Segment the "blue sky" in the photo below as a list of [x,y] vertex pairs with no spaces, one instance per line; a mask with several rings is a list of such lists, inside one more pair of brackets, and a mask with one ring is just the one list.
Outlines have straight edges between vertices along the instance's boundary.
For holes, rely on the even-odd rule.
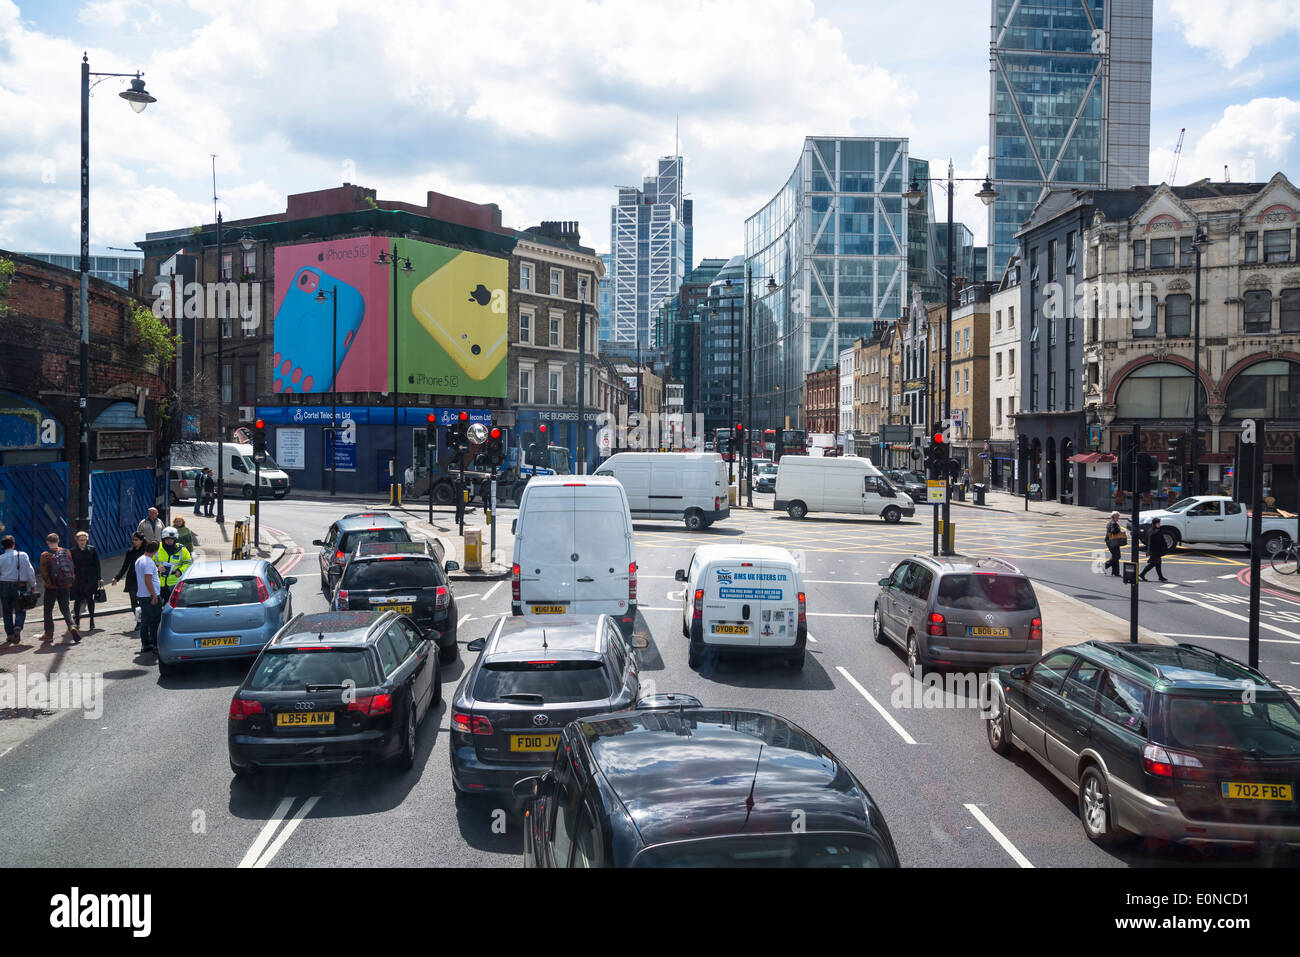
[[[351,182],[377,187],[380,197],[418,202],[428,189],[502,206],[506,223],[521,228],[546,219],[578,219],[586,242],[604,252],[615,185],[636,184],[671,147],[679,116],[688,190],[696,203],[696,258],[739,253],[744,223],[788,178],[805,134],[908,135],[913,154],[941,166],[951,156],[960,175],[983,176],[988,142],[988,0],[928,0],[906,4],[876,0],[664,0],[652,6],[618,0],[497,0],[265,2],[245,9],[181,0],[16,3],[0,0],[0,249],[73,252],[77,245],[78,62],[87,48],[94,71],[143,71],[158,102],[137,117],[118,99],[119,81],[101,83],[92,100],[92,245],[129,246],[147,232],[212,220],[211,154],[216,153],[219,203],[227,219],[284,209],[284,195]],[[1151,180],[1165,180],[1180,127],[1188,129],[1177,182],[1204,176],[1265,179],[1279,168],[1295,179],[1300,123],[1300,0],[1156,0]],[[958,196],[957,213],[982,238],[985,218],[972,190]]]

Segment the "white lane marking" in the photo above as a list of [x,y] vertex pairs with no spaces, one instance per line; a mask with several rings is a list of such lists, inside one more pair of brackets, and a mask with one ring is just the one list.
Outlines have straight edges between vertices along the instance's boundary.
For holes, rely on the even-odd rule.
[[[1241,637],[1217,635],[1211,636],[1178,636],[1168,635],[1165,637],[1181,637],[1200,638],[1204,640],[1234,641],[1245,642],[1249,641],[1249,637]],[[1260,643],[1297,644],[1297,639],[1276,639],[1260,638]]]
[[321,796],[317,795],[309,798],[302,807],[285,826],[274,842],[258,860],[253,864],[253,868],[264,868],[274,857],[301,822],[319,801]]
[[870,694],[842,665],[836,668],[873,707],[899,735],[908,745],[917,743],[897,721]]
[[1238,573],[1232,573],[1218,576],[1219,579],[1234,579],[1238,577]]
[[[1208,580],[1186,580],[1181,583],[1184,584],[1203,584],[1208,582]],[[1235,575],[1230,577],[1236,577]]]
[[975,804],[967,802],[964,806],[1021,868],[1033,869],[1033,865],[1005,836]]
[[826,617],[849,618],[855,618],[874,619],[874,614],[850,613],[823,613],[809,612],[806,617]]
[[807,640],[816,643],[817,639],[809,633],[806,633]]
[[485,601],[503,584],[503,580],[499,580],[494,584],[492,585],[486,593],[481,596],[481,600]]
[[463,625],[466,621],[471,620],[472,616],[467,614],[462,616],[458,622],[458,626]]
[[246,854],[239,864],[239,868],[250,868],[261,854],[267,843],[285,815],[289,810],[296,798],[286,797],[281,800],[272,816],[267,822],[259,833]]
[[[1182,600],[1249,624],[1249,617],[1228,611],[1224,608],[1207,602],[1200,601],[1186,595],[1181,595]],[[1261,621],[1260,627],[1282,634],[1293,640],[1300,640],[1300,635]]]

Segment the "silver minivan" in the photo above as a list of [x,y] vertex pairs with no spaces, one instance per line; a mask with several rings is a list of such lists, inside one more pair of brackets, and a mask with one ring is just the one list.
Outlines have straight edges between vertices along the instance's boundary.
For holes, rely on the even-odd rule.
[[1013,665],[1033,663],[1042,655],[1042,614],[1031,582],[1016,566],[997,558],[951,560],[915,555],[898,563],[887,577],[881,579],[874,611],[873,635],[878,643],[894,643],[906,652],[909,672],[918,679],[928,667]]

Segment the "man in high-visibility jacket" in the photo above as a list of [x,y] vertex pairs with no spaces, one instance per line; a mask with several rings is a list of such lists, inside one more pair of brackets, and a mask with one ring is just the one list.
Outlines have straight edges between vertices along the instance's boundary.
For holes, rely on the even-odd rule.
[[173,588],[192,563],[190,552],[178,541],[176,527],[169,526],[164,529],[155,560],[158,566],[161,583],[161,601],[166,603]]

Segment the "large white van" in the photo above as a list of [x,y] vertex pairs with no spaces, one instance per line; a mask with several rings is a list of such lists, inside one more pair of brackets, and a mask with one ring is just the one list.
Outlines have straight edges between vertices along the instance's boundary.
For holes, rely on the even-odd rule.
[[791,518],[800,519],[810,512],[839,512],[877,516],[890,523],[915,515],[915,505],[910,497],[898,489],[867,459],[853,456],[820,457],[806,456],[783,456],[778,465],[774,509],[785,509]]
[[595,475],[615,477],[625,489],[631,514],[634,519],[682,520],[689,530],[705,528],[729,515],[726,464],[718,453],[621,452],[614,455],[601,464]]
[[798,563],[786,549],[772,546],[727,544],[702,546],[696,550],[687,569],[676,570],[676,580],[685,583],[682,602],[682,630],[689,641],[688,664],[695,669],[706,652],[784,657],[796,669],[803,667],[807,637],[805,593]]
[[533,477],[525,488],[513,529],[515,535],[512,572],[512,614],[548,615],[607,614],[616,620],[625,634],[631,636],[636,619],[637,573],[631,517],[625,490],[616,479],[602,476]]
[[[268,454],[260,469],[260,473],[255,473],[252,444],[226,442],[221,445],[225,458],[222,479],[226,495],[238,492],[246,499],[254,498],[254,475],[258,475],[262,496],[286,497],[291,489],[290,478]],[[184,441],[172,444],[171,453],[174,461],[183,461],[186,465],[211,468],[214,482],[218,475],[218,442]]]

